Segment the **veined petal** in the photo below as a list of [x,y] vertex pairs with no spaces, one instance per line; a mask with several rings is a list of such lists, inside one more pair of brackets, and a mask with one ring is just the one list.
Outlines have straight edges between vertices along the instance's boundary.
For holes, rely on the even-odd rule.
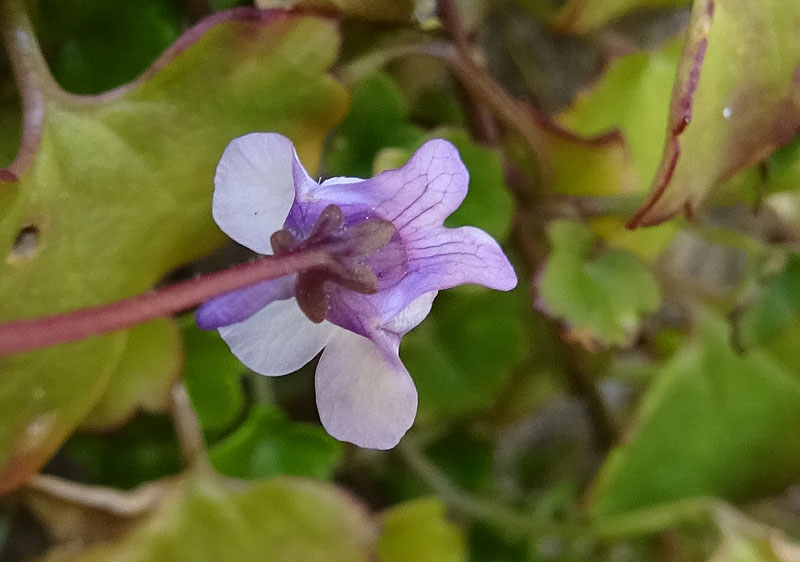
[[386,449],[394,447],[411,426],[415,417],[417,408],[417,393],[412,380],[395,353],[384,353],[371,340],[349,331],[342,330],[333,337],[323,353],[316,371],[316,400],[321,421],[328,433],[339,440],[350,442],[363,448]]
[[407,246],[409,261],[409,273],[403,282],[420,286],[420,294],[436,289],[441,290],[464,284],[477,284],[493,289],[505,291],[513,289],[517,283],[516,273],[499,245],[490,235],[477,228],[467,226],[452,229],[446,228],[440,229],[427,238]]
[[[514,288],[517,283],[517,276],[502,250],[493,238],[479,229],[471,227],[461,227],[456,229],[440,228],[429,232],[429,237],[406,246],[408,264],[405,276],[390,289],[371,295],[346,296],[348,301],[356,299],[369,300],[373,310],[377,310],[384,322],[390,321],[423,295],[432,291],[442,290],[464,284],[478,284],[494,289],[506,291]],[[356,309],[359,305],[348,302],[349,308]]]
[[235,139],[227,146],[218,164],[214,180],[215,186],[212,208],[213,217],[222,230],[237,242],[261,254],[271,254],[270,239],[271,234],[281,229],[295,198],[295,176],[300,174],[298,167],[304,172],[290,140],[278,133],[251,133]]
[[456,148],[448,141],[441,139],[433,139],[421,146],[406,164],[398,169],[386,171],[371,179],[356,182],[354,178],[334,178],[323,183],[311,194],[315,199],[327,201],[346,206],[368,209],[380,217],[391,221],[405,239],[414,239],[425,236],[426,229],[442,225],[444,220],[458,207],[466,196],[469,176]]
[[292,298],[296,275],[291,275],[267,281],[211,299],[199,307],[196,313],[196,323],[201,329],[210,330],[241,322],[249,318],[274,301]]
[[273,302],[243,322],[220,328],[219,332],[237,358],[250,369],[263,375],[278,376],[290,373],[300,368],[313,358],[328,342],[335,334],[344,330],[328,322],[317,324],[310,321],[301,311],[295,298]]

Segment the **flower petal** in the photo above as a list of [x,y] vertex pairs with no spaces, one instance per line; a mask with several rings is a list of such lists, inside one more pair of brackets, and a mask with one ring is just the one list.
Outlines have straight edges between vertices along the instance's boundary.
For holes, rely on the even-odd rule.
[[385,330],[401,336],[406,334],[421,323],[429,314],[438,291],[431,291],[417,298],[393,318],[382,326]]
[[408,274],[401,283],[417,285],[418,295],[433,290],[441,290],[464,284],[477,284],[493,289],[505,291],[513,289],[517,283],[516,273],[499,245],[490,235],[477,228],[467,226],[453,229],[443,228],[438,230],[423,241],[406,246],[409,260]]
[[350,442],[360,447],[376,449],[388,449],[394,447],[412,425],[417,410],[417,393],[412,380],[397,356],[396,351],[384,353],[369,339],[343,329],[333,337],[323,353],[316,371],[316,398],[321,422],[330,435],[340,440]]
[[278,376],[290,373],[300,368],[313,358],[328,342],[336,333],[344,330],[328,322],[317,324],[310,321],[302,312],[294,298],[273,302],[243,322],[220,328],[219,332],[237,358],[250,369],[263,375]]
[[466,196],[469,176],[456,148],[448,141],[441,139],[432,139],[421,146],[403,167],[383,172],[374,178],[358,182],[351,178],[334,178],[323,183],[311,194],[314,198],[339,204],[345,210],[347,206],[367,208],[382,218],[390,220],[401,233],[404,239],[423,237],[425,229],[443,225],[444,220],[458,207]]
[[303,171],[290,140],[278,133],[251,133],[235,139],[227,146],[218,164],[214,181],[215,187],[212,206],[214,219],[223,231],[239,243],[261,254],[271,254],[270,239],[271,234],[281,229],[295,198],[295,174],[300,174],[298,167]]
[[373,311],[378,311],[383,322],[388,322],[426,293],[450,288],[464,284],[478,284],[494,289],[506,291],[514,288],[517,283],[517,277],[511,265],[496,241],[483,231],[472,227],[461,227],[456,229],[440,228],[429,232],[429,237],[406,246],[408,257],[407,272],[399,282],[387,290],[371,295],[344,295],[343,301],[349,309],[357,310],[364,307],[363,303],[359,304],[355,301],[369,300]]
[[208,301],[199,307],[196,313],[196,323],[201,329],[210,330],[241,322],[249,318],[272,302],[293,297],[293,289],[296,278],[295,274],[263,282],[259,284],[216,297]]

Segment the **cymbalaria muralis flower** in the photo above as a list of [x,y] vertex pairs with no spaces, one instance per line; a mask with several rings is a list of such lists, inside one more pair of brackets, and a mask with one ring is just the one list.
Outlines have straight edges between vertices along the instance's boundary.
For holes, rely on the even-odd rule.
[[490,236],[475,227],[445,228],[442,223],[461,203],[467,194],[468,174],[453,144],[437,138],[424,144],[402,168],[386,171],[371,179],[332,178],[317,184],[304,170],[289,139],[275,133],[252,133],[231,141],[218,164],[212,211],[218,226],[236,241],[261,254],[281,253],[308,244],[327,245],[335,259],[335,267],[289,276],[217,297],[199,308],[196,321],[202,328],[218,330],[235,355],[249,368],[264,375],[277,376],[296,371],[324,349],[315,373],[316,399],[322,424],[333,437],[367,448],[386,449],[395,446],[412,424],[417,410],[417,392],[398,354],[400,339],[427,316],[438,290],[469,283],[507,291],[516,286],[517,277],[499,246]]

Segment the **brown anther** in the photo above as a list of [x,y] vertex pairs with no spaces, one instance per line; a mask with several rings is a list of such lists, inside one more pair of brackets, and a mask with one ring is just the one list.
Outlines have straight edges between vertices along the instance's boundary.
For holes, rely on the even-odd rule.
[[298,245],[298,243],[292,234],[287,231],[282,229],[277,231],[270,236],[270,243],[274,254],[282,254],[292,250]]
[[378,250],[389,242],[396,230],[391,222],[378,218],[367,219],[350,227],[343,228],[345,219],[342,210],[337,206],[332,204],[325,207],[315,222],[311,232],[304,240],[299,240],[290,232],[284,229],[276,232],[271,236],[270,241],[274,253],[279,254],[302,248],[314,246],[326,247],[330,255],[329,265],[301,272],[297,275],[295,294],[299,307],[312,322],[319,323],[327,319],[329,283],[364,294],[373,294],[378,291],[379,283],[376,274],[359,260]]
[[364,294],[373,294],[377,292],[379,287],[377,276],[369,267],[360,264],[350,267],[337,263],[337,266],[331,267],[330,270],[331,276],[330,281],[349,289]]
[[342,211],[338,206],[332,204],[325,207],[317,219],[309,236],[309,239],[315,239],[328,236],[336,232],[344,223],[344,217]]
[[295,287],[295,296],[299,306],[303,313],[314,323],[320,323],[326,319],[328,311],[328,307],[327,296],[324,285],[328,276],[326,270],[310,270],[298,275]]
[[371,218],[347,229],[342,253],[351,256],[366,256],[380,249],[390,241],[396,230],[392,223],[383,219],[375,218]]

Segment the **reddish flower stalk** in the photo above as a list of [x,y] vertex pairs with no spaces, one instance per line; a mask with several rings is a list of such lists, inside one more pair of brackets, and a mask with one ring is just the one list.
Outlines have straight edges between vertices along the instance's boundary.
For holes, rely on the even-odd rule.
[[80,340],[89,337],[120,330],[158,318],[172,315],[198,305],[216,296],[272,279],[313,268],[327,267],[331,264],[330,252],[325,248],[316,247],[274,256],[266,256],[257,260],[198,278],[174,284],[159,290],[104,305],[39,318],[14,321],[0,325],[0,356],[27,351],[57,344]]

